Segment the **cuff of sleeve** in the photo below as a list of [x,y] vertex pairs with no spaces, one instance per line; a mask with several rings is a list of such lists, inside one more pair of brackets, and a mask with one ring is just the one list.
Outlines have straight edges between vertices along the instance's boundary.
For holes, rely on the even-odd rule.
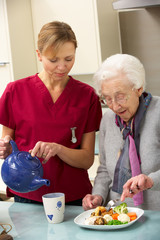
[[160,189],[160,175],[157,171],[157,173],[152,173],[147,176],[149,177],[153,180],[153,184],[154,183],[152,188],[150,189],[152,190],[159,191]]
[[101,196],[103,200],[102,201],[102,206],[105,206],[106,204],[106,202],[107,194],[103,194],[102,192],[97,191],[93,189],[92,191],[92,195],[100,195]]

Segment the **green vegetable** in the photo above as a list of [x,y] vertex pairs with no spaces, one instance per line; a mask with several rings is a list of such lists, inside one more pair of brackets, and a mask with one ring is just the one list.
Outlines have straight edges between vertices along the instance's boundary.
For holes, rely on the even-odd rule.
[[127,204],[125,203],[121,203],[121,204],[117,206],[113,209],[116,213],[121,214],[123,213],[127,214],[128,213]]
[[107,225],[120,225],[128,223],[129,222],[126,222],[124,223],[118,220],[112,220],[110,221],[109,221]]

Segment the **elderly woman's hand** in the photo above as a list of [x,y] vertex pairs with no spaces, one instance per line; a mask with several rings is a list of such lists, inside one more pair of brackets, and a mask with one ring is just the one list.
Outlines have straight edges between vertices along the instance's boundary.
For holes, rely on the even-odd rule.
[[133,177],[126,182],[123,187],[123,192],[121,196],[121,201],[122,201],[126,200],[124,199],[128,197],[130,198],[133,198],[133,196],[141,191],[147,190],[148,189],[152,187],[153,185],[153,180],[149,177],[143,174],[140,174],[140,175]]
[[8,157],[8,154],[9,156],[12,152],[12,147],[10,143],[9,143],[12,138],[8,135],[7,135],[2,139],[0,139],[0,159],[4,159]]
[[84,210],[87,210],[95,208],[98,206],[100,206],[102,204],[103,198],[99,195],[95,195],[87,194],[83,199],[82,203]]
[[30,152],[32,157],[36,156],[40,158],[43,158],[44,159],[42,163],[46,163],[50,158],[54,156],[59,152],[61,145],[54,143],[44,142],[41,141],[37,142],[33,149],[28,151]]

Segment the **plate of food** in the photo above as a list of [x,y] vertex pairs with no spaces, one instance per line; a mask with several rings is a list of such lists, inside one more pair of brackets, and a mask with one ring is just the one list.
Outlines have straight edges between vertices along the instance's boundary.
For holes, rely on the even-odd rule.
[[128,227],[134,223],[144,214],[144,210],[134,207],[127,207],[127,203],[121,203],[121,204],[117,206],[112,208],[107,212],[106,208],[102,206],[98,206],[97,208],[86,211],[78,215],[74,220],[75,224],[76,224],[81,227],[86,228],[98,230],[114,230]]

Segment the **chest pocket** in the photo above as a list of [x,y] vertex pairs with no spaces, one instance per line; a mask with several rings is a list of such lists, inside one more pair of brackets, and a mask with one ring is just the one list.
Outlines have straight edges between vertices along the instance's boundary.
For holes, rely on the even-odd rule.
[[88,116],[86,112],[85,108],[69,107],[68,109],[64,109],[63,113],[58,117],[57,115],[57,123],[60,134],[62,136],[61,141],[62,144],[72,147],[72,145],[76,146],[80,145],[83,133],[84,133],[86,124],[87,124],[87,120]]

